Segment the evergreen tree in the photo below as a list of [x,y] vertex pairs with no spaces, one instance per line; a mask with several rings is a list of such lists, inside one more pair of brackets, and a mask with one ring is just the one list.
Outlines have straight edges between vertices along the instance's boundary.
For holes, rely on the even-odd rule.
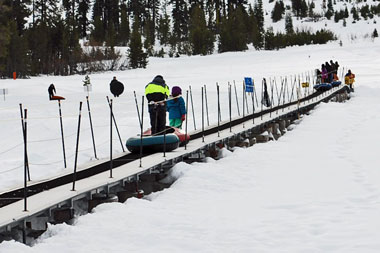
[[83,38],[87,36],[88,24],[89,26],[90,22],[87,17],[90,7],[90,0],[79,0],[78,11],[78,24],[80,33],[80,37]]
[[101,19],[101,16],[95,16],[93,22],[93,29],[91,32],[91,38],[93,42],[98,43],[102,43],[105,39],[105,31],[103,25],[103,23]]
[[262,0],[259,0],[255,3],[254,8],[254,15],[256,19],[258,31],[257,36],[258,44],[258,48],[262,48],[264,44],[264,32],[265,34],[264,25],[264,16]]
[[16,72],[18,77],[27,77],[30,73],[30,61],[28,55],[28,47],[26,38],[23,34],[19,34],[17,22],[11,21],[10,23],[9,21],[10,41],[7,51],[8,51],[6,66],[7,66],[6,71],[4,74],[9,77],[12,77],[13,72]]
[[137,68],[145,68],[147,64],[147,54],[143,52],[142,47],[141,34],[139,30],[140,25],[138,21],[138,17],[135,17],[131,36],[130,40],[128,56],[129,58],[129,67],[134,69]]
[[29,9],[29,5],[31,4],[31,0],[4,0],[4,5],[9,7],[10,12],[10,16],[9,18],[14,21],[17,27],[18,34],[21,34],[25,32],[25,25],[27,21],[27,19],[31,13]]
[[248,39],[247,43],[252,43],[253,45],[256,49],[260,49],[262,45],[262,38],[260,35],[259,29],[255,14],[252,8],[252,6],[249,6],[248,15],[248,22],[247,26],[248,34],[247,40]]
[[244,12],[241,6],[230,12],[228,18],[224,18],[221,27],[221,29],[218,52],[235,51],[242,51],[247,49],[247,37],[246,30],[244,24]]
[[11,37],[11,33],[9,29],[8,22],[9,15],[10,13],[10,9],[9,7],[5,5],[3,0],[0,0],[0,76],[6,76],[6,60],[9,52],[8,51],[8,46],[10,42]]
[[128,43],[130,35],[129,17],[127,11],[127,6],[124,4],[122,4],[121,7],[121,11],[120,18],[121,16],[120,27],[119,38],[118,40],[122,46],[126,46]]
[[276,1],[274,8],[271,14],[271,19],[272,17],[273,22],[276,22],[282,19],[283,14],[285,13],[285,9],[283,1],[279,0],[281,1]]
[[176,37],[176,41],[183,41],[187,38],[188,34],[188,20],[189,18],[187,5],[185,0],[171,0],[170,2],[173,6],[172,13],[173,25],[173,29],[172,34],[175,39]]
[[199,5],[195,5],[192,10],[190,21],[190,25],[189,38],[192,49],[192,55],[200,54],[204,55],[212,53],[214,46],[214,36],[211,31],[207,28],[204,11],[200,7]]
[[375,28],[372,34],[372,38],[375,38],[379,36],[376,28]]
[[287,34],[291,34],[294,33],[293,24],[291,15],[287,14],[285,18],[285,29]]
[[157,36],[160,41],[161,45],[166,45],[169,43],[170,35],[170,18],[168,14],[163,14],[162,16],[161,14],[158,21]]

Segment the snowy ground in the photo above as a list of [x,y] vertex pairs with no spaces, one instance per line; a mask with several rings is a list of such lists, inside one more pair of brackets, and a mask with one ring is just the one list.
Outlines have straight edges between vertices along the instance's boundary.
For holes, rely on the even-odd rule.
[[[13,241],[0,243],[0,252],[137,252],[372,252],[379,252],[380,178],[380,158],[377,154],[380,135],[376,128],[380,123],[378,98],[380,94],[378,86],[380,42],[367,42],[340,45],[336,42],[321,46],[294,47],[278,51],[253,51],[171,59],[150,59],[148,69],[90,75],[93,88],[90,97],[99,157],[108,158],[108,127],[109,116],[105,96],[110,95],[108,85],[114,75],[125,84],[124,94],[115,100],[115,113],[123,141],[139,132],[133,93],[135,89],[140,101],[146,84],[157,74],[162,74],[170,87],[178,85],[185,89],[192,84],[196,112],[200,110],[200,86],[207,85],[211,106],[211,121],[216,122],[215,83],[222,85],[222,96],[227,97],[227,82],[241,83],[243,76],[252,76],[259,85],[262,78],[276,77],[278,84],[280,76],[300,75],[319,67],[321,63],[331,59],[351,68],[357,77],[356,91],[352,100],[342,104],[332,103],[320,105],[295,128],[277,141],[225,153],[225,159],[199,164],[177,164],[172,175],[178,178],[171,188],[148,196],[144,199],[129,199],[126,203],[100,205],[93,213],[80,217],[74,226],[62,225],[52,226],[32,248]],[[0,89],[8,87],[9,93],[0,104],[0,134],[1,144],[0,191],[21,184],[23,163],[21,128],[18,105],[21,101],[28,110],[29,157],[32,179],[38,180],[72,170],[79,102],[85,100],[82,84],[83,76],[59,77],[50,76],[21,80],[0,80]],[[47,100],[47,86],[54,82],[58,94],[67,98],[62,105],[69,169],[63,169],[57,104]],[[88,119],[83,113],[79,163],[84,164],[93,158]],[[115,140],[115,153],[122,149]],[[227,115],[226,102],[222,113]]]

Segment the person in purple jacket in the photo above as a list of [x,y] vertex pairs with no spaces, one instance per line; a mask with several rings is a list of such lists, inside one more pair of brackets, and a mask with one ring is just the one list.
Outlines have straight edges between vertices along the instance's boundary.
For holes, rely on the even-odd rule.
[[324,83],[328,82],[328,73],[326,68],[324,64],[323,63],[321,67],[322,79],[322,83]]
[[174,86],[171,93],[172,97],[171,99],[167,101],[167,110],[169,113],[169,125],[173,127],[181,128],[182,127],[182,123],[186,118],[186,111],[184,99],[181,97],[182,92],[181,88],[177,86]]

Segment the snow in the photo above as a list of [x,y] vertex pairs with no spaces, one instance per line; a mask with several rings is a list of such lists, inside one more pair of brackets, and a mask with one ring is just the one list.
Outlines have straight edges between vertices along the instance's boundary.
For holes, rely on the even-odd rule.
[[[379,156],[380,131],[376,127],[380,125],[380,112],[378,80],[380,41],[367,39],[356,43],[343,43],[342,48],[337,42],[321,45],[289,48],[277,51],[261,51],[233,52],[215,55],[174,58],[150,58],[147,69],[108,72],[90,75],[93,89],[90,93],[91,110],[96,140],[98,157],[106,159],[109,155],[109,113],[106,97],[109,93],[109,83],[114,75],[125,85],[125,92],[118,98],[114,98],[114,112],[123,141],[139,132],[133,90],[137,92],[139,103],[146,84],[157,74],[163,75],[169,86],[179,85],[185,90],[191,84],[196,115],[200,114],[201,86],[207,85],[211,123],[216,122],[216,81],[221,87],[222,100],[227,101],[227,82],[236,83],[241,106],[241,83],[244,76],[252,76],[259,89],[262,78],[281,78],[310,73],[322,63],[331,59],[340,63],[341,67],[349,67],[356,75],[355,93],[347,103],[321,104],[278,140],[244,149],[235,147],[234,152],[223,150],[223,159],[216,161],[210,158],[203,163],[186,164],[180,163],[173,168],[169,179],[176,182],[168,189],[154,193],[142,199],[129,199],[124,203],[101,204],[91,213],[77,218],[74,225],[49,225],[49,229],[30,247],[14,241],[5,241],[0,244],[0,252],[153,252],[379,252],[380,183]],[[32,182],[72,171],[74,158],[79,101],[84,101],[80,139],[79,166],[94,160],[83,85],[84,76],[77,75],[68,77],[45,76],[22,80],[0,80],[0,89],[8,88],[9,94],[0,100],[0,158],[2,162],[0,169],[0,191],[21,185],[23,177],[23,151],[19,104],[28,109],[28,149]],[[47,88],[51,82],[55,84],[58,94],[67,98],[62,104],[65,139],[69,168],[64,169],[63,164],[57,103],[48,101]],[[114,131],[114,152],[119,155],[122,151]],[[227,120],[228,102],[222,105],[222,118]],[[145,108],[144,127],[149,126],[148,116]],[[233,115],[238,115],[233,104]],[[199,129],[200,115],[196,122]],[[191,120],[188,127],[193,130]]]

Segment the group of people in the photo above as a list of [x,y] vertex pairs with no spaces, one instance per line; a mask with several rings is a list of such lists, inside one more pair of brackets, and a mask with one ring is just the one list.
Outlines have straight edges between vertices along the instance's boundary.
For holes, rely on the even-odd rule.
[[336,60],[335,64],[331,59],[330,62],[330,63],[326,61],[325,63],[321,65],[321,70],[317,69],[316,71],[317,75],[317,83],[330,83],[339,79],[337,74],[339,66],[340,66]]
[[[148,101],[148,110],[150,114],[151,132],[152,135],[156,135],[163,134],[166,128],[166,112],[169,112],[169,125],[173,127],[182,128],[182,123],[186,118],[186,111],[184,99],[182,97],[182,91],[180,87],[176,86],[172,87],[171,94],[169,88],[164,79],[161,75],[157,75],[151,82],[146,85],[145,90],[145,95]],[[121,94],[124,89],[123,85],[114,77],[110,84],[110,89],[112,94],[117,97]]]
[[166,127],[166,112],[169,112],[169,125],[175,127],[180,128],[182,127],[182,123],[186,118],[186,111],[184,99],[182,97],[182,89],[178,86],[173,86],[171,92],[171,96],[169,88],[164,79],[161,75],[157,75],[150,83],[146,85],[145,90],[145,95],[148,101],[148,109],[150,114],[151,132],[152,135],[157,134],[164,134]]

